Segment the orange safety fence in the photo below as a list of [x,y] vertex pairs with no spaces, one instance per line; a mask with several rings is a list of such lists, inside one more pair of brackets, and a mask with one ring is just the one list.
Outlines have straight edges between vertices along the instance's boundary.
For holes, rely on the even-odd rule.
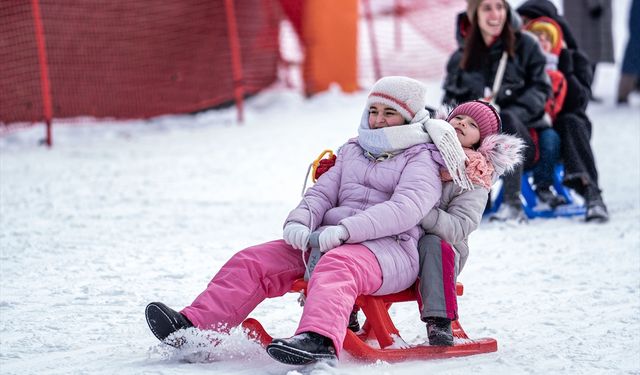
[[[164,114],[189,113],[236,103],[241,120],[243,98],[255,94],[276,83],[309,94],[325,89],[328,81],[341,81],[323,66],[322,84],[310,81],[312,64],[334,64],[333,70],[347,76],[343,90],[365,89],[383,75],[405,75],[424,80],[440,79],[444,74],[446,61],[455,48],[454,26],[456,14],[465,9],[466,0],[357,0],[357,16],[345,18],[357,22],[357,27],[345,27],[346,32],[357,32],[357,37],[342,35],[356,51],[355,57],[344,58],[344,69],[340,69],[340,62],[325,49],[311,65],[304,54],[312,48],[309,43],[322,28],[315,25],[307,35],[309,28],[303,24],[323,9],[317,0],[168,0],[154,3],[118,0],[106,2],[85,2],[77,0],[0,1],[0,135],[12,129],[53,120],[84,116],[121,119],[147,118]],[[325,33],[329,45],[340,33]],[[330,11],[338,13],[340,1]]]
[[213,1],[203,0],[176,0],[150,3],[146,2],[115,0],[104,2],[34,0],[30,1],[8,1],[0,3],[0,88],[0,127],[8,127],[11,123],[42,121],[48,117],[63,118],[82,116],[121,118],[143,118],[170,113],[188,113],[239,100],[241,96],[256,93],[276,81],[279,56],[279,26],[282,16],[279,2],[274,0]]

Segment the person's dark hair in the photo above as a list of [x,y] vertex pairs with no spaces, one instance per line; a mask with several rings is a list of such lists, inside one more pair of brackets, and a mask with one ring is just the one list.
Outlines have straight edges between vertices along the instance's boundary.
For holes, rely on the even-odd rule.
[[[477,10],[473,14],[473,18],[470,25],[470,30],[465,39],[463,54],[460,64],[460,68],[464,70],[472,70],[477,69],[486,63],[486,59],[489,49],[483,39],[478,23],[478,14]],[[505,49],[509,56],[513,57],[515,53],[515,43],[516,39],[515,32],[511,24],[511,13],[509,5],[505,2],[506,14],[507,14],[504,26],[499,37],[502,41]]]

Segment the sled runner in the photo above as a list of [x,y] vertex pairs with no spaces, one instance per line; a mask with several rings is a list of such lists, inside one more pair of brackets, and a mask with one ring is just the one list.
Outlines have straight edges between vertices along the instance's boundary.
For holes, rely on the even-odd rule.
[[[416,302],[418,297],[414,287],[401,292],[384,296],[361,296],[356,299],[356,304],[363,312],[366,318],[361,330],[357,333],[347,329],[343,349],[357,359],[369,362],[380,360],[391,362],[397,362],[406,360],[435,359],[472,355],[497,351],[497,341],[492,338],[470,339],[462,328],[458,320],[452,322],[453,333],[455,340],[454,346],[444,346],[412,345],[408,347],[398,348],[399,344],[405,344],[401,337],[390,316],[388,310],[393,303],[406,302]],[[241,325],[249,332],[249,336],[255,339],[266,347],[273,339],[258,321],[252,318],[248,318]],[[291,286],[291,292],[306,292],[307,282],[300,278]],[[463,294],[463,285],[459,283],[455,286],[458,297]],[[416,326],[422,326],[418,321],[416,317]],[[422,328],[425,333],[426,342],[426,329]]]

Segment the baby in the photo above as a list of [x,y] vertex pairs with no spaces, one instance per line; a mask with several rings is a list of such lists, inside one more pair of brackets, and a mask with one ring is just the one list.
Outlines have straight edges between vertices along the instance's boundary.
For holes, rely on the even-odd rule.
[[563,47],[563,36],[561,27],[552,19],[547,17],[542,17],[531,20],[524,28],[536,35],[547,60],[546,71],[550,79],[552,87],[552,94],[545,104],[545,117],[549,126],[530,130],[533,139],[536,146],[536,158],[537,162],[533,169],[533,178],[536,185],[535,189],[538,199],[553,208],[566,203],[564,197],[555,194],[550,188],[553,183],[554,169],[560,158],[561,141],[559,136],[553,127],[555,121],[564,104],[567,90],[567,81],[564,75],[558,68],[559,55]]

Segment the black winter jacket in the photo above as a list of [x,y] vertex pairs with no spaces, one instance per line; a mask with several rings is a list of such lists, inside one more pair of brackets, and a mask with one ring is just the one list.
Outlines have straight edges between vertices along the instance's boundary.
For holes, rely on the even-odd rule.
[[586,119],[586,110],[591,94],[591,87],[593,79],[593,71],[588,57],[581,51],[574,38],[567,22],[558,12],[554,4],[547,0],[527,0],[522,5],[517,8],[517,13],[532,19],[544,16],[551,18],[561,26],[567,49],[563,49],[559,57],[558,69],[562,72],[567,80],[567,95],[562,109],[561,114],[570,113],[574,113]]
[[[530,127],[550,126],[541,120],[544,114],[544,105],[551,92],[551,86],[545,68],[546,60],[538,43],[530,34],[516,31],[515,57],[509,57],[500,89],[495,97],[495,101],[502,111],[509,111],[516,115],[525,124]],[[447,62],[447,74],[443,87],[445,92],[443,103],[449,105],[455,105],[466,101],[483,98],[485,94],[485,87],[492,88],[500,59],[504,50],[502,40],[498,39],[490,48],[486,60],[480,69],[472,70],[461,70],[460,63],[463,53],[463,43]],[[463,12],[457,17],[467,17]]]
[[[550,81],[545,70],[546,59],[537,42],[531,34],[516,31],[515,55],[508,58],[503,81],[499,91],[496,96],[496,103],[502,111],[509,111],[518,117],[525,124],[530,127],[536,127],[551,126],[543,119],[545,102],[551,93]],[[449,105],[455,105],[459,103],[484,97],[485,87],[492,88],[494,80],[503,50],[503,42],[499,39],[490,47],[486,59],[482,64],[481,68],[474,70],[462,70],[459,65],[463,55],[463,38],[457,38],[462,42],[457,50],[450,58],[447,65],[447,73],[443,87],[445,92],[443,103]],[[461,17],[466,17],[465,12],[459,15],[458,25],[462,25]]]

